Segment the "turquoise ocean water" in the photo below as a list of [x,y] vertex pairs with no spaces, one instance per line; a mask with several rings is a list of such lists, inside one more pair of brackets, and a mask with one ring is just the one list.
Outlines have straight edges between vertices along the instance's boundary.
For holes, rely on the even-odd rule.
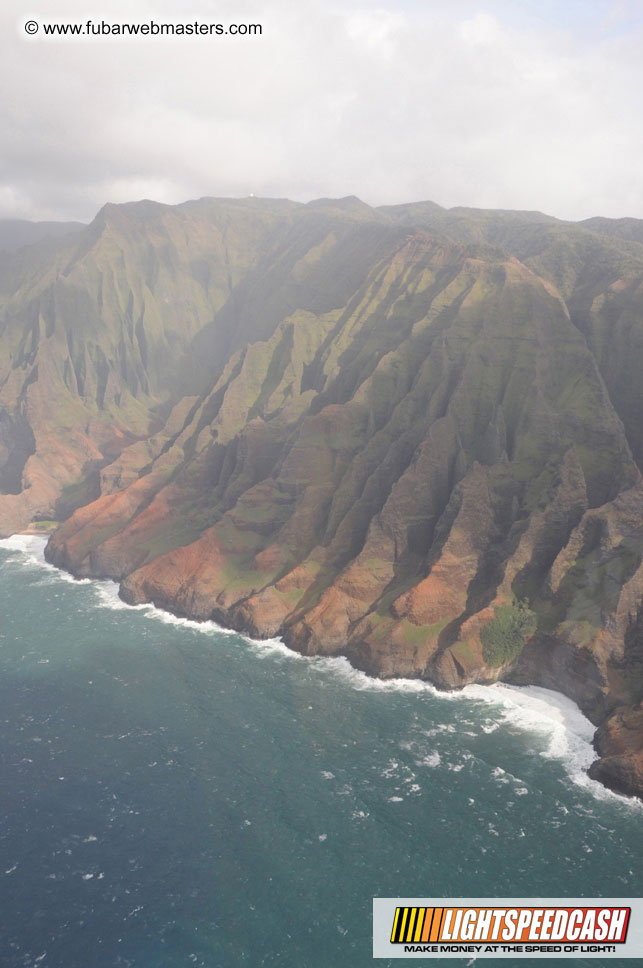
[[[359,968],[374,964],[371,954],[372,897],[639,896],[643,893],[643,808],[611,794],[586,778],[592,728],[569,701],[551,692],[476,686],[448,697],[421,683],[371,681],[340,659],[302,659],[275,641],[260,644],[216,628],[174,618],[151,607],[127,608],[110,582],[77,582],[43,563],[41,538],[16,537],[0,543],[0,968],[211,968],[275,966],[286,968]],[[598,960],[556,962],[597,967]],[[462,965],[466,962],[426,960],[424,964]]]

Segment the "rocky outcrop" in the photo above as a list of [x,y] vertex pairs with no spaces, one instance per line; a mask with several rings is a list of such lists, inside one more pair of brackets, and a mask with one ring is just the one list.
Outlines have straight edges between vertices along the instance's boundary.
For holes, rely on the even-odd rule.
[[594,762],[589,771],[592,778],[598,780],[616,792],[631,796],[640,796],[643,788],[643,703],[633,707],[620,707],[597,731],[594,744],[601,758]]
[[[17,393],[28,367],[9,367],[1,392],[14,400],[0,441],[17,493],[0,495],[0,520],[13,527],[12,499],[33,517],[32,496],[47,492],[48,510],[71,488],[68,517],[49,540],[48,559],[76,574],[115,578],[127,602],[147,601],[197,619],[213,619],[256,636],[279,636],[305,654],[341,654],[372,675],[422,677],[448,689],[499,678],[565,691],[599,726],[595,775],[616,788],[643,794],[639,769],[643,688],[643,493],[637,391],[615,377],[620,366],[643,366],[643,340],[639,340],[643,245],[529,214],[446,212],[433,205],[373,211],[355,200],[311,204],[206,201],[172,209],[162,206],[109,207],[97,221],[51,286],[56,295],[51,338],[37,340],[38,377]],[[99,276],[88,305],[106,327],[99,344],[90,320],[69,338],[73,318],[65,288]],[[7,306],[43,305],[47,288],[41,279],[11,296]],[[33,443],[19,475],[16,442],[21,419],[33,430]],[[63,422],[58,400],[70,365],[76,375],[65,391],[74,408]],[[68,335],[54,374],[59,329]]]

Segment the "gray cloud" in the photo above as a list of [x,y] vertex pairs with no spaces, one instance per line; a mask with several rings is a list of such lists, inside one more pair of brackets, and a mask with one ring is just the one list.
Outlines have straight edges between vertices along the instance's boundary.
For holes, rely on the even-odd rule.
[[[639,97],[643,82],[640,52],[643,20],[632,3],[556,4],[526,0],[522,3],[415,0],[327,4],[313,0],[274,0],[270,3],[188,0],[184,3],[113,0],[99,16],[75,0],[49,0],[26,14],[19,0],[8,0],[2,13],[5,54],[2,62],[0,216],[90,218],[104,202],[150,197],[171,203],[203,195],[279,195],[301,200],[354,193],[373,204],[430,198],[444,205],[540,209],[562,217],[643,215],[640,161],[643,133]],[[95,21],[246,22],[263,24],[263,37],[125,40],[86,38],[62,41],[24,35],[24,20],[85,22],[90,14]]]

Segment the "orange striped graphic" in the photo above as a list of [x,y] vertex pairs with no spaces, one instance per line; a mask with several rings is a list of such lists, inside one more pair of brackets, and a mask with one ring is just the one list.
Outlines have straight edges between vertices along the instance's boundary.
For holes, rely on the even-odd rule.
[[434,942],[438,941],[442,929],[442,925],[446,909],[440,908],[434,910],[434,918],[429,941]]

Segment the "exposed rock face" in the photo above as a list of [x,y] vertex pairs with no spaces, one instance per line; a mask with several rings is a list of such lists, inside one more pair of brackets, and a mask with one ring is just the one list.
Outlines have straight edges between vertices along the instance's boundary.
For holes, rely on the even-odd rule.
[[106,208],[73,246],[59,242],[54,261],[5,271],[3,365],[0,380],[0,488],[0,527],[5,533],[37,515],[71,514],[49,541],[48,558],[76,574],[116,578],[127,601],[149,601],[197,619],[211,618],[258,636],[278,635],[306,654],[343,654],[373,675],[426,677],[445,689],[498,678],[556,688],[571,696],[598,725],[595,775],[613,787],[642,795],[643,699],[643,446],[639,373],[643,370],[643,249],[631,225],[574,226],[531,213],[446,212],[431,204],[373,210],[349,198],[300,206],[285,202],[202,202],[171,208],[151,204]]
[[594,741],[601,758],[593,763],[589,771],[591,777],[600,781],[617,792],[629,795],[640,795],[643,788],[643,704],[633,707],[620,707],[598,730]]

